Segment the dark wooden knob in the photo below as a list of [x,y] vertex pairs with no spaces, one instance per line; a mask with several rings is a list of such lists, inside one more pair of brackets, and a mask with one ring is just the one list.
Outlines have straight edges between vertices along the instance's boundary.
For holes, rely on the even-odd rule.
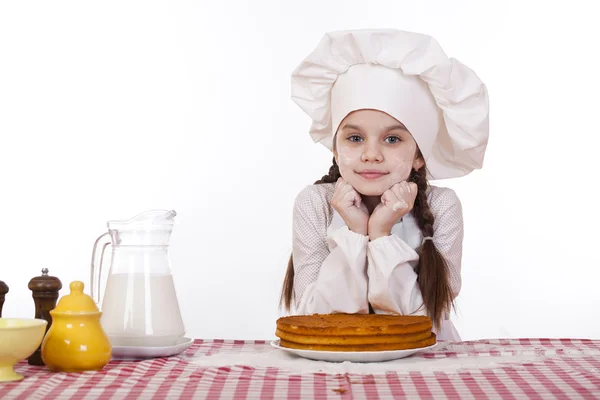
[[[32,291],[32,295],[35,305],[35,318],[44,319],[48,322],[46,329],[46,333],[50,329],[52,322],[52,318],[50,313],[56,306],[59,295],[59,292],[62,288],[62,283],[58,278],[48,275],[48,269],[45,268],[41,270],[43,275],[32,278],[27,287]],[[41,345],[29,358],[27,362],[31,365],[44,365],[41,356]]]
[[2,281],[0,281],[0,317],[2,317],[2,310],[5,299],[6,292],[7,294],[9,290],[9,287]]

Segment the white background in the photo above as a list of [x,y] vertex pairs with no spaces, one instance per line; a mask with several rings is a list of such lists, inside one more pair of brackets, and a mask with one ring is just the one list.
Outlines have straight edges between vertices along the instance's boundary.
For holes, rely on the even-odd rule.
[[3,316],[33,317],[34,304],[26,284],[45,267],[62,280],[64,296],[72,279],[89,283],[89,262],[94,239],[106,230],[106,220],[128,218],[153,207],[178,211],[170,252],[172,268],[188,336],[198,338],[273,339],[281,285],[291,249],[291,211],[296,194],[328,171],[332,155],[308,137],[309,120],[289,98],[290,71],[315,47],[325,31],[356,28],[400,28],[436,36],[447,53],[473,68],[488,86],[491,100],[491,133],[484,168],[460,179],[433,183],[454,188],[463,202],[465,222],[463,286],[454,320],[463,339],[506,337],[600,337],[600,255],[596,228],[600,223],[596,182],[598,174],[600,65],[598,47],[600,32],[593,1],[546,2],[518,1],[249,1],[198,2],[107,1],[35,2],[5,1],[0,4],[0,279],[10,285]]

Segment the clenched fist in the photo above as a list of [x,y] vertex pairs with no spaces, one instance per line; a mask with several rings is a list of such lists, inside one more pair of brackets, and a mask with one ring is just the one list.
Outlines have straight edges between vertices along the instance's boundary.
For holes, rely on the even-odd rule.
[[378,204],[369,218],[367,230],[370,240],[374,240],[380,237],[390,235],[392,228],[397,221],[412,210],[418,190],[416,183],[403,181],[395,184],[389,189],[384,192],[381,198],[381,203]]
[[367,235],[369,216],[366,210],[366,207],[361,207],[362,200],[360,194],[348,183],[344,179],[340,177],[336,183],[334,194],[331,201],[332,206],[343,219],[350,230],[358,234]]

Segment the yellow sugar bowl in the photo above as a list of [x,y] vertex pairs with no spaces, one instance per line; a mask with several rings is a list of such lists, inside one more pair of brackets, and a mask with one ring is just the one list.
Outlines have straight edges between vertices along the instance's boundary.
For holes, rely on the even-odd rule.
[[52,318],[52,324],[43,341],[41,350],[42,359],[51,371],[72,372],[79,372],[91,370],[100,370],[110,361],[112,349],[110,342],[100,323],[101,313],[91,297],[83,293],[84,286],[83,282],[73,281],[70,285],[71,293],[62,297],[54,310],[50,311]]

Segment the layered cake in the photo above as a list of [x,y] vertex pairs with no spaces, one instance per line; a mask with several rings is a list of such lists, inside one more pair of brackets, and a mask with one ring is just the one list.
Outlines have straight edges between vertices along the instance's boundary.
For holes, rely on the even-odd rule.
[[280,346],[285,347],[299,349],[323,351],[376,351],[412,349],[430,346],[436,343],[436,337],[432,330],[432,323],[430,318],[426,316],[408,316],[373,314],[314,314],[283,317],[277,320],[276,336],[280,338]]

